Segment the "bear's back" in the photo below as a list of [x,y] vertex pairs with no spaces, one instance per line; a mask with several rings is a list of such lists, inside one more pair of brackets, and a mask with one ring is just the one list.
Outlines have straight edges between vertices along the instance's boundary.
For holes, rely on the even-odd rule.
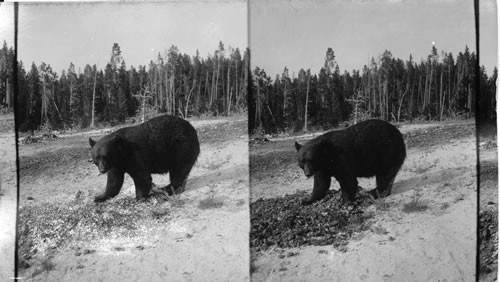
[[199,143],[196,131],[189,122],[177,117],[167,115],[163,115],[149,120],[139,125],[120,129],[114,133],[122,137],[138,151],[142,159],[152,167],[159,167],[155,171],[162,171],[169,167],[172,160],[172,156],[180,150],[187,151],[189,148],[189,153],[196,157],[199,153]]
[[358,176],[367,177],[372,176],[380,170],[384,170],[390,167],[402,164],[406,156],[406,150],[403,137],[399,130],[393,125],[387,122],[380,120],[373,119],[361,122],[344,129],[331,131],[317,138],[324,139],[333,146],[338,148],[341,153],[347,158]]
[[162,147],[169,146],[176,141],[198,142],[196,131],[191,124],[187,121],[178,117],[167,115],[157,117],[153,118],[141,124],[134,126],[123,128],[115,132],[117,134],[123,137],[130,142],[147,146],[152,146],[161,145]]

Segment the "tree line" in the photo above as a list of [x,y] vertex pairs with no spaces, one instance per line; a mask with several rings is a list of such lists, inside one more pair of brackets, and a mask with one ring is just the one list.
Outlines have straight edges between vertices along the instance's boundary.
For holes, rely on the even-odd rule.
[[14,51],[12,47],[8,47],[6,42],[4,40],[3,46],[0,50],[0,108],[6,108],[12,111],[14,108],[14,75],[13,77],[14,69],[14,65],[15,55]]
[[[327,48],[324,64],[316,75],[309,70],[300,69],[296,76],[285,67],[282,73],[273,79],[257,66],[250,72],[250,53],[247,48],[242,55],[239,49],[226,48],[221,41],[215,52],[202,59],[198,52],[193,56],[180,53],[176,46],[172,46],[148,65],[128,68],[117,43],[112,46],[110,59],[103,70],[88,64],[78,72],[72,63],[59,75],[45,61],[37,66],[34,62],[27,71],[22,62],[18,62],[17,122],[22,131],[50,128],[94,127],[98,124],[116,124],[132,117],[143,119],[159,113],[166,113],[184,117],[206,115],[227,115],[248,110],[250,132],[272,132],[332,128],[344,121],[356,122],[368,118],[379,118],[395,122],[410,121],[417,119],[434,120],[475,116],[483,121],[496,121],[496,89],[497,67],[489,77],[483,66],[477,69],[477,56],[467,47],[455,57],[451,52],[439,52],[434,45],[428,57],[417,63],[411,56],[405,61],[395,57],[387,50],[361,69],[341,73],[333,49]],[[0,107],[14,108],[13,74],[14,50],[4,42],[0,55]]]
[[[369,118],[378,118],[394,122],[411,121],[416,119],[441,120],[448,118],[471,117],[475,115],[482,120],[496,120],[496,88],[497,68],[489,78],[483,65],[478,71],[475,53],[467,47],[455,57],[451,52],[439,52],[434,45],[427,58],[416,63],[411,55],[406,61],[393,57],[391,52],[386,50],[376,59],[372,57],[371,62],[360,70],[341,73],[332,48],[327,48],[324,64],[316,75],[309,70],[300,69],[296,77],[285,67],[281,75],[276,75],[274,80],[261,68],[255,67],[251,73],[249,105],[249,132],[272,133],[282,131],[306,131],[311,128],[329,128],[337,126],[342,122],[349,120],[355,122]],[[479,94],[476,79],[478,74],[480,85]],[[478,102],[480,112],[476,114],[476,102]]]
[[198,51],[193,56],[182,54],[174,44],[162,54],[158,53],[157,58],[144,65],[127,67],[118,43],[113,44],[109,61],[103,69],[88,64],[81,70],[76,71],[74,63],[70,63],[68,69],[62,71],[60,75],[53,70],[50,64],[43,62],[37,66],[34,62],[27,71],[21,61],[18,65],[18,74],[19,86],[17,115],[20,131],[43,129],[79,128],[93,127],[99,124],[118,124],[132,117],[143,120],[150,116],[163,113],[185,117],[205,115],[227,116],[233,113],[247,111],[247,84],[249,73],[249,49],[242,54],[238,48],[225,47],[221,41],[215,52],[202,59]]

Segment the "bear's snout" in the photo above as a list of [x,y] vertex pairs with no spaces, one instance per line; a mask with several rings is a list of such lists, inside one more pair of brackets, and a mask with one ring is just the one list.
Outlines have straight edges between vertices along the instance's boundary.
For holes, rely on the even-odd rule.
[[105,165],[105,163],[104,165],[101,161],[98,165],[98,168],[99,172],[103,174],[107,172],[108,170]]
[[310,167],[306,166],[304,168],[304,173],[307,178],[310,178],[313,174],[312,170],[308,168]]

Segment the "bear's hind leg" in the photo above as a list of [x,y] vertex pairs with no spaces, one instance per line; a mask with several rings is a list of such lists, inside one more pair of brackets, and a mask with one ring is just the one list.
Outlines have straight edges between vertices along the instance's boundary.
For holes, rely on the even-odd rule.
[[107,172],[107,183],[106,187],[105,192],[101,194],[96,196],[94,200],[96,202],[102,202],[114,197],[119,193],[123,184],[124,178],[124,172],[116,168],[113,168]]
[[331,176],[326,173],[319,171],[321,172],[316,172],[314,175],[314,185],[312,194],[309,200],[306,200],[302,201],[302,205],[309,205],[324,198],[326,195],[331,183]]
[[176,147],[177,149],[174,155],[171,169],[169,169],[170,179],[170,184],[166,188],[166,190],[169,195],[182,193],[185,189],[188,176],[196,161],[200,152],[200,146],[195,135],[194,140],[189,138],[182,138],[176,141]]
[[186,181],[187,183],[187,178],[189,174],[189,171],[186,172],[185,169],[183,172],[171,171],[170,172],[170,180],[171,182],[166,188],[168,195],[179,194],[185,191]]
[[198,155],[198,153],[194,154],[184,153],[190,150],[186,143],[187,148],[182,148],[176,156],[175,161],[176,164],[174,168],[170,169],[169,173],[170,177],[170,184],[166,188],[167,193],[170,195],[175,194],[179,194],[185,191],[186,182]]
[[351,203],[355,198],[358,191],[358,182],[356,177],[354,176],[345,176],[341,178],[337,178],[338,181],[340,185],[343,199],[345,203]]
[[379,196],[383,198],[389,196],[391,193],[393,184],[396,176],[400,168],[399,165],[398,167],[394,167],[390,169],[384,174],[377,174],[376,177],[376,182],[377,186],[376,189],[377,191]]

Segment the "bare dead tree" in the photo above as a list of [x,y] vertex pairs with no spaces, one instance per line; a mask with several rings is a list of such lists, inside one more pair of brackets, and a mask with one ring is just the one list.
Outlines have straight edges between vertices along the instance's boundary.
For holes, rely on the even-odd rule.
[[365,103],[367,98],[366,96],[363,96],[363,91],[361,90],[357,90],[351,99],[347,99],[345,100],[354,104],[354,123],[355,125],[358,121],[360,113],[360,105]]
[[304,119],[304,131],[307,132],[307,124],[308,110],[309,96],[310,80],[311,74],[310,76],[310,71],[308,71],[308,78],[306,92],[305,110]]
[[194,89],[195,89],[197,82],[197,80],[195,79],[192,85],[192,87],[189,92],[186,99],[186,103],[185,107],[184,118],[186,118],[188,114],[188,110],[189,106],[190,98],[192,94]]
[[405,92],[402,94],[400,100],[399,98],[398,109],[397,118],[397,122],[400,122],[400,117],[402,105],[405,97],[408,92],[409,88],[407,84],[407,86]]
[[231,90],[230,77],[231,63],[229,62],[228,61],[227,79],[227,87],[226,94],[227,100],[226,98],[227,108],[227,116],[229,116],[230,107],[231,103]]
[[94,128],[95,120],[95,94],[97,78],[97,68],[95,72],[94,82],[92,100],[92,104],[91,121],[90,128]]
[[148,86],[143,86],[143,87],[139,92],[138,94],[134,94],[133,96],[137,98],[141,103],[141,123],[145,121],[146,100],[152,98],[152,96]]

